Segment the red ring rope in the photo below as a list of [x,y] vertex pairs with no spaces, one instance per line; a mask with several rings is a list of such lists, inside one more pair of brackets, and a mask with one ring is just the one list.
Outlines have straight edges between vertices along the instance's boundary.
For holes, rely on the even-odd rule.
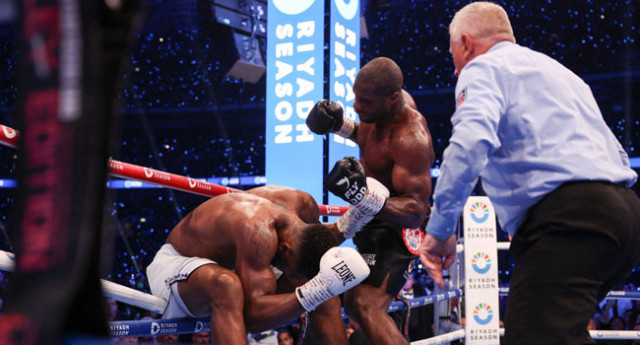
[[[228,193],[244,192],[241,190],[222,186],[208,182],[192,178],[140,166],[111,159],[110,158],[108,166],[110,175],[118,177],[146,182],[166,187],[196,194],[207,196],[215,196]],[[9,147],[17,148],[18,144],[19,132],[16,130],[0,124],[0,143]],[[338,216],[344,214],[348,208],[344,206],[319,205],[319,211],[321,216]]]

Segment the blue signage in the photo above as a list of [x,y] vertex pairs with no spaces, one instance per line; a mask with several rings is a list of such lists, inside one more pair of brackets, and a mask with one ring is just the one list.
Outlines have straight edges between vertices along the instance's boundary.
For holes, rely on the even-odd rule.
[[[344,110],[344,115],[356,121],[357,117],[353,107],[354,100],[353,85],[360,66],[360,0],[331,0],[330,23],[330,44],[329,99],[341,104]],[[335,134],[329,134],[329,170],[333,167],[336,161],[346,156],[352,156],[359,157],[359,150],[354,142],[343,138]],[[344,201],[329,192],[329,205],[345,205]]]
[[312,133],[304,122],[309,111],[317,101],[323,98],[323,84],[324,0],[269,0],[267,22],[266,125],[266,179],[268,184],[277,184],[303,190],[310,193],[318,202],[322,201],[323,164],[323,138]]

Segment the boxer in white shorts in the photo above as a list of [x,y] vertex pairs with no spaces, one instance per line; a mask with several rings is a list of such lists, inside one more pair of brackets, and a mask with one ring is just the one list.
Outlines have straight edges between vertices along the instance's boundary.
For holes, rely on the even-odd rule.
[[[212,344],[247,344],[246,332],[258,332],[278,327],[293,320],[306,311],[310,313],[313,339],[325,344],[348,344],[340,313],[340,300],[332,297],[354,286],[367,277],[369,270],[365,262],[355,249],[335,247],[345,238],[335,224],[320,224],[318,206],[308,193],[283,187],[266,186],[241,193],[227,194],[215,197],[198,206],[174,227],[167,240],[147,269],[147,273],[153,294],[169,301],[163,318],[211,316]],[[282,271],[287,279],[277,280],[271,265]],[[288,291],[280,282],[289,282]]]
[[174,318],[195,317],[184,304],[177,290],[177,286],[176,282],[186,280],[193,271],[203,265],[210,264],[216,264],[216,262],[207,258],[191,257],[185,257],[181,255],[175,250],[171,244],[167,243],[160,248],[153,261],[147,268],[147,273],[152,294],[169,302],[163,314],[164,319]]

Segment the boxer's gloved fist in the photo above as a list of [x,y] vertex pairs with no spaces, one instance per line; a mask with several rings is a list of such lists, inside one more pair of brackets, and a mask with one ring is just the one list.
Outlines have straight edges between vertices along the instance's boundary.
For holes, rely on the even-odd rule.
[[316,276],[306,283],[295,290],[296,297],[305,310],[310,311],[314,310],[320,304],[332,297],[340,294],[357,285],[369,275],[370,271],[368,266],[362,257],[355,249],[346,247],[333,247],[326,252],[322,257],[320,263],[320,271]]
[[365,215],[375,215],[383,208],[386,201],[390,194],[387,188],[378,181],[372,178],[365,178],[364,169],[358,159],[349,156],[337,161],[334,167],[325,180],[325,184],[332,193],[360,209]]
[[344,117],[343,108],[337,103],[323,99],[316,103],[309,113],[306,119],[306,124],[310,130],[316,134],[323,135],[332,132],[336,133],[342,137],[349,138],[353,132],[355,127],[355,122],[351,119],[347,117]]
[[306,119],[306,124],[312,132],[322,135],[331,132],[335,132],[339,130],[342,125],[344,116],[342,107],[338,103],[329,101],[324,99],[316,103],[309,113]]
[[352,204],[356,205],[362,201],[367,190],[366,182],[366,178],[363,167],[356,157],[347,156],[337,161],[325,180],[325,186],[335,195]]

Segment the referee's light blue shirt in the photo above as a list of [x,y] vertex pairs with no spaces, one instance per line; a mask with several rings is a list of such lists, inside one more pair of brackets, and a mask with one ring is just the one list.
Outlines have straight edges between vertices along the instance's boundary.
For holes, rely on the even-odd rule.
[[528,209],[544,196],[565,182],[575,180],[594,180],[618,183],[623,182],[630,186],[636,181],[637,175],[630,167],[628,156],[605,122],[589,87],[579,77],[550,57],[505,40],[495,45],[486,53],[475,58],[463,68],[456,86],[457,109],[452,117],[453,133],[444,155],[434,194],[434,209],[426,230],[436,238],[446,238],[452,235],[466,200],[480,176],[484,190],[494,205],[500,225],[512,235],[522,222]]

